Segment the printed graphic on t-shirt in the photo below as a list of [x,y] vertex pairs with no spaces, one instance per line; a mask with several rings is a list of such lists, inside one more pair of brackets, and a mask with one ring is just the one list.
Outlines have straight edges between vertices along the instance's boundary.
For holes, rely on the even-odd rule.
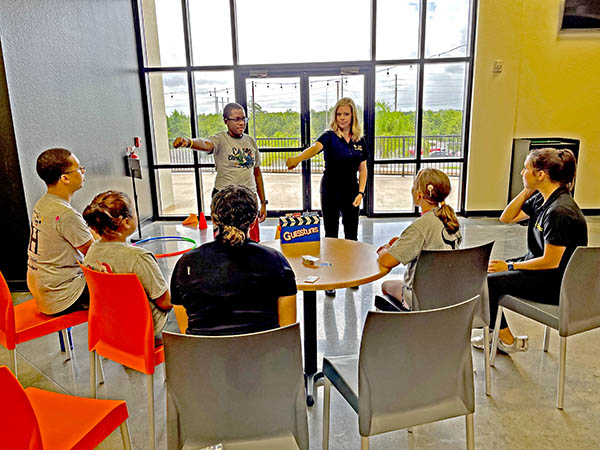
[[245,147],[243,148],[232,147],[230,154],[228,156],[228,160],[234,162],[238,167],[243,168],[251,168],[254,166],[253,149]]
[[39,241],[39,228],[42,224],[43,218],[38,211],[34,210],[32,219],[30,237],[28,250],[37,255],[39,255],[38,251]]

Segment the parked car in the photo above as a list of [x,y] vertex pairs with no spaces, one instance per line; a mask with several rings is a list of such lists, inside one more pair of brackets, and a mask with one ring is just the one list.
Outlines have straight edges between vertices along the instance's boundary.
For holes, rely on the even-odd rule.
[[450,151],[438,149],[431,149],[429,153],[429,157],[432,158],[455,157],[454,156]]

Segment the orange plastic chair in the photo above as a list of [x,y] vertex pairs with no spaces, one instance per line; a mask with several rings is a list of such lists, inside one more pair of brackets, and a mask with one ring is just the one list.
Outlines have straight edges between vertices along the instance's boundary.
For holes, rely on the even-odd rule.
[[154,398],[153,377],[156,365],[164,362],[163,345],[154,348],[154,330],[150,308],[146,294],[136,274],[116,274],[99,272],[86,267],[82,267],[87,283],[90,295],[90,302],[88,328],[88,348],[90,352],[90,377],[91,397],[96,398],[96,353],[104,357],[145,374],[146,378],[150,449],[155,450]]
[[79,450],[94,449],[120,425],[124,450],[131,450],[131,445],[127,422],[128,414],[126,402],[117,400],[98,400],[73,396],[51,392],[31,387],[24,389],[16,378],[6,366],[0,366],[0,390],[2,394],[2,403],[0,407],[0,447],[4,449],[19,450],[64,450],[75,449]]
[[49,316],[42,313],[38,310],[35,300],[31,299],[20,304],[14,306],[8,285],[0,271],[0,343],[10,351],[9,366],[12,372],[17,376],[16,344],[26,342],[56,332],[62,331],[64,340],[69,347],[64,329],[87,322],[88,316],[88,311],[79,311],[60,316]]

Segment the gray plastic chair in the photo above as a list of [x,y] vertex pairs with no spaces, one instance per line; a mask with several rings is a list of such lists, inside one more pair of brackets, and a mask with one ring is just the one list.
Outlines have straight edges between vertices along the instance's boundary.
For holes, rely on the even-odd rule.
[[413,287],[414,291],[413,310],[429,310],[455,304],[467,298],[471,298],[479,294],[481,299],[475,310],[473,322],[473,328],[483,328],[485,389],[486,395],[491,396],[491,391],[489,329],[490,322],[489,301],[487,278],[487,269],[494,241],[475,247],[452,250],[425,250],[420,253],[416,269]]
[[196,336],[163,332],[167,380],[167,429],[169,450],[194,449],[222,443],[225,448],[275,450],[297,449],[308,450],[309,443],[299,323],[289,326],[263,332],[232,336]]
[[414,285],[413,310],[427,310],[439,308],[455,304],[467,298],[471,298],[479,294],[482,298],[475,310],[473,328],[483,328],[484,342],[485,390],[486,395],[491,395],[489,328],[490,321],[488,287],[487,282],[487,268],[494,241],[476,247],[453,250],[423,250],[419,256],[414,279]]
[[467,449],[474,449],[473,416],[475,405],[470,337],[474,310],[480,299],[476,296],[471,299],[455,305],[433,310],[401,313],[368,311],[364,327],[359,355],[332,357],[325,357],[323,361],[325,384],[323,407],[323,450],[329,450],[329,438],[330,390],[333,384],[358,415],[362,450],[369,450],[369,436],[462,415],[466,416]]
[[560,338],[560,355],[557,394],[557,409],[563,409],[564,403],[564,391],[566,364],[566,353],[567,337],[600,327],[600,247],[578,247],[569,261],[562,280],[559,305],[549,305],[506,295],[500,298],[492,345],[492,365],[497,352],[499,327],[504,308],[508,309],[545,325],[545,332],[543,350],[547,353],[550,337],[550,328],[558,330]]

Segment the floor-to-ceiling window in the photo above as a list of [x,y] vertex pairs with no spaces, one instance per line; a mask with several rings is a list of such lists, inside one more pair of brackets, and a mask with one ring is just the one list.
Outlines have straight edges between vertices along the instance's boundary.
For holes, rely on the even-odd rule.
[[472,59],[474,0],[260,0],[134,0],[142,26],[139,40],[143,53],[142,73],[145,80],[152,134],[152,170],[155,180],[159,217],[180,217],[201,209],[209,213],[210,197],[215,175],[212,155],[172,147],[175,136],[207,137],[225,128],[221,117],[224,105],[234,100],[246,107],[249,120],[246,132],[255,138],[261,150],[262,170],[271,214],[319,208],[319,183],[323,168],[322,154],[288,172],[284,160],[310,145],[330,124],[334,102],[345,95],[355,100],[371,151],[369,182],[362,212],[370,216],[415,214],[410,191],[415,172],[424,167],[438,167],[449,175],[454,188],[449,201],[458,211],[464,209],[464,187]]

